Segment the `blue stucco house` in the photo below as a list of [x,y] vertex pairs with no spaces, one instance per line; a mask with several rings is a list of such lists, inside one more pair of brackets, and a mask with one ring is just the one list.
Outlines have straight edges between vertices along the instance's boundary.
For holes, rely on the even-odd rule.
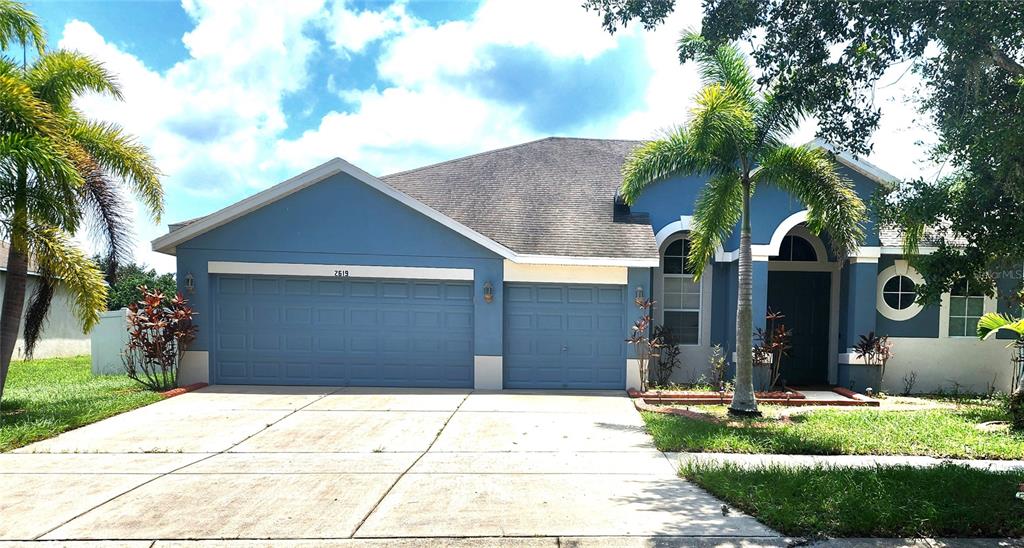
[[[638,374],[624,339],[639,312],[633,301],[639,295],[655,298],[654,323],[668,325],[680,337],[682,366],[673,380],[690,383],[706,374],[712,345],[721,344],[729,357],[734,351],[738,235],[729,240],[699,283],[685,263],[693,202],[704,181],[698,176],[673,178],[653,186],[629,208],[617,199],[622,162],[638,141],[549,138],[377,178],[337,158],[207,216],[174,225],[152,244],[155,250],[176,256],[179,287],[197,309],[198,337],[182,362],[182,381],[241,384],[558,389],[621,389],[638,385]],[[899,234],[868,224],[866,242],[855,255],[839,262],[822,239],[805,229],[805,205],[780,190],[760,189],[753,202],[755,319],[770,309],[784,313],[793,332],[793,349],[783,376],[794,386],[840,385],[863,389],[870,376],[851,350],[859,335],[873,331],[893,337],[896,352],[887,372],[886,390],[903,391],[903,379],[914,375],[917,392],[953,387],[978,391],[1009,384],[1008,357],[1001,341],[979,342],[971,335],[979,315],[1005,307],[1000,300],[963,287],[936,306],[920,306],[913,295],[921,276],[901,257]],[[836,154],[837,163],[865,200],[894,178],[876,166],[845,154]]]

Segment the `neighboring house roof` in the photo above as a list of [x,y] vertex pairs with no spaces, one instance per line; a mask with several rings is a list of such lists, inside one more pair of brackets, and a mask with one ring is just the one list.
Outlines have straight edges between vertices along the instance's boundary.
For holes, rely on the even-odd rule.
[[[10,247],[9,242],[4,241],[0,241],[0,271],[7,272],[8,258]],[[38,265],[35,261],[30,259],[28,266],[28,271],[30,275],[37,275],[38,269]]]
[[821,148],[831,152],[834,156],[837,162],[886,187],[891,187],[898,179],[898,178],[875,165],[859,157],[837,148],[830,143],[820,139],[815,139],[804,145],[813,148]]
[[[208,216],[171,224],[169,233],[153,241],[154,250],[173,254],[178,244],[342,171],[416,209],[510,260],[526,263],[568,264],[612,264],[634,266],[657,266],[658,252],[653,230],[646,218],[621,214],[616,208],[616,196],[622,180],[621,169],[628,154],[643,141],[551,137],[501,149],[484,152],[377,178],[338,158]],[[883,185],[890,185],[896,178],[878,167],[838,150],[818,139],[807,145],[832,151],[840,163]]]
[[[956,247],[964,247],[968,245],[967,239],[961,237],[955,236],[946,229],[942,227],[927,227],[918,248],[923,252],[927,252],[931,249],[937,247],[942,240],[948,245]],[[879,238],[882,246],[901,250],[904,242],[903,233],[901,229],[894,227],[884,227],[879,229]]]

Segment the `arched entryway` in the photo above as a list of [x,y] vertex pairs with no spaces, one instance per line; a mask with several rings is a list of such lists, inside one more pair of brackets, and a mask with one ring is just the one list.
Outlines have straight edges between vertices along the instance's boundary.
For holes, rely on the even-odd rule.
[[804,224],[799,224],[788,231],[780,243],[777,254],[769,257],[767,307],[769,311],[782,314],[784,318],[777,320],[791,330],[791,349],[782,362],[781,377],[788,385],[806,387],[827,385],[834,381],[837,329],[836,299],[839,280],[837,263],[829,260],[828,252],[820,238],[810,233]]

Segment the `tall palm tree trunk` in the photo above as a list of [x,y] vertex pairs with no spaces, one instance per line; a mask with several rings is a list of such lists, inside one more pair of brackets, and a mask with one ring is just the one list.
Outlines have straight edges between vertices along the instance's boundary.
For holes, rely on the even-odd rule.
[[19,236],[19,227],[25,227],[25,209],[26,203],[25,190],[27,183],[27,176],[23,171],[19,178],[15,192],[15,214],[11,224],[11,238],[5,282],[2,309],[0,309],[0,401],[2,401],[5,385],[14,351],[20,332],[20,326],[24,309],[24,301],[27,282],[28,258],[23,241]]
[[733,399],[728,412],[735,415],[754,416],[760,415],[754,395],[752,349],[753,341],[752,298],[752,264],[750,210],[750,178],[745,175],[743,181],[743,194],[742,219],[738,268],[738,295],[736,329],[736,351],[737,355],[736,378]]
[[13,244],[9,250],[2,309],[0,313],[0,401],[2,401],[4,388],[14,351],[19,335],[19,330],[23,312],[27,279],[28,259],[27,254],[17,251]]

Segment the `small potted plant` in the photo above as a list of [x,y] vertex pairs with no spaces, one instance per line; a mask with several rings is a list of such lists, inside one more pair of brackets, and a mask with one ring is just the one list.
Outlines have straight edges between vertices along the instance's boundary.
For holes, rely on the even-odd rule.
[[769,310],[766,319],[768,323],[767,329],[757,328],[754,336],[756,343],[753,349],[754,375],[754,383],[755,391],[767,391],[777,386],[781,378],[781,372],[782,358],[786,356],[791,348],[791,339],[792,331],[786,328],[782,321],[785,317],[782,313]]
[[861,364],[866,367],[858,377],[858,384],[863,384],[865,389],[872,389],[876,392],[882,392],[882,386],[886,365],[893,355],[892,350],[893,345],[887,335],[877,336],[873,331],[865,335],[861,335],[858,342],[854,348],[857,357]]

